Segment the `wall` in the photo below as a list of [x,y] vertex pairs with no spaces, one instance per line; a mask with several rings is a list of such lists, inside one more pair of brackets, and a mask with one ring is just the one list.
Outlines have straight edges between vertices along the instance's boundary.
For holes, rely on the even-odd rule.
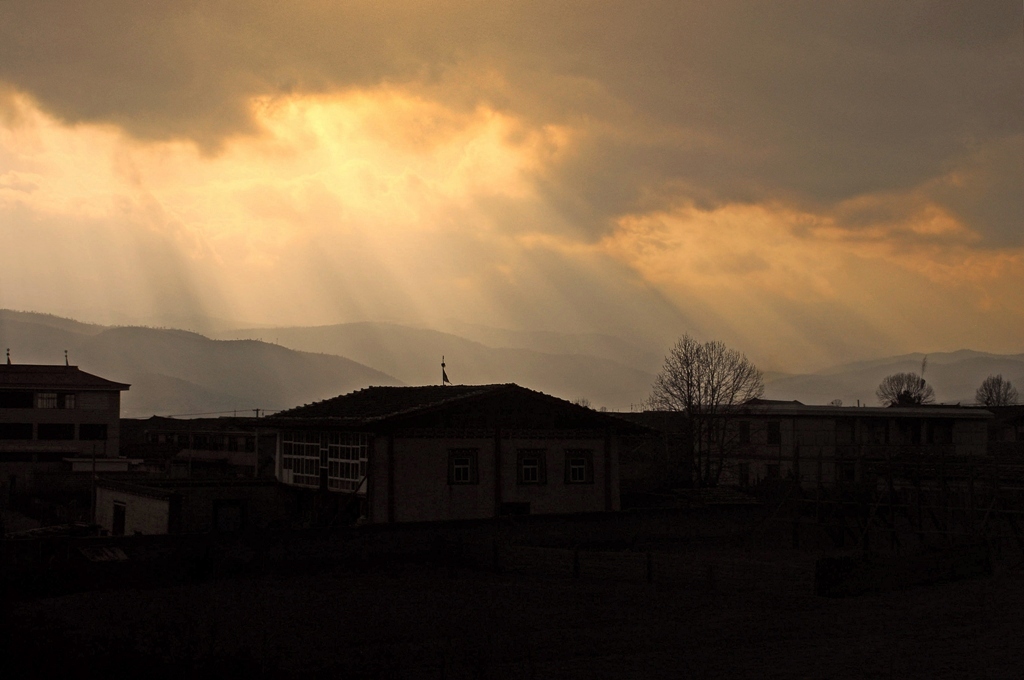
[[[856,482],[862,479],[864,458],[882,458],[911,450],[930,456],[983,457],[987,450],[987,422],[981,419],[967,418],[944,418],[860,416],[853,409],[848,417],[825,417],[805,415],[766,414],[736,419],[734,428],[742,419],[750,423],[750,444],[733,444],[720,483],[741,486],[740,463],[745,463],[749,470],[749,484],[753,485],[768,477],[768,466],[777,466],[781,478],[794,477],[803,485],[833,485],[844,480],[841,471],[843,465],[852,465]],[[928,433],[934,419],[951,422],[952,430],[950,443],[928,443]],[[780,445],[767,445],[768,422],[779,422]],[[841,424],[853,424],[852,441],[842,441],[838,431]]]
[[[388,436],[377,436],[371,453],[370,518],[371,522],[387,522],[391,512],[396,522],[474,519],[493,517],[498,503],[529,503],[530,514],[592,512],[619,509],[618,446],[613,437],[609,447],[610,467],[605,464],[605,440],[601,438],[572,440],[519,438],[500,440],[500,490],[496,488],[495,469],[495,439],[482,437],[461,439],[395,437],[390,444]],[[449,451],[456,448],[477,448],[478,484],[448,484]],[[592,451],[593,483],[567,485],[564,480],[565,449],[588,449]],[[546,464],[546,484],[520,484],[518,480],[518,449],[544,449]],[[394,481],[389,484],[389,454],[394,456]],[[390,505],[388,495],[393,490],[394,502]]]
[[113,528],[113,506],[115,502],[125,503],[125,535],[144,534],[167,534],[170,511],[170,500],[145,496],[137,493],[98,486],[96,492],[96,523],[110,533]]
[[240,484],[225,483],[206,485],[178,485],[174,491],[181,498],[180,525],[171,529],[181,533],[206,533],[214,530],[214,506],[216,502],[237,501],[243,509],[244,517],[243,530],[268,527],[282,524],[291,518],[291,497],[288,491],[276,483]]
[[[91,456],[95,446],[96,455],[116,457],[119,453],[120,395],[119,391],[80,391],[76,393],[76,408],[36,408],[0,409],[0,423],[31,423],[33,427],[33,440],[0,440],[0,459],[15,457],[22,451],[55,458],[75,456]],[[72,440],[38,440],[38,426],[42,423],[67,423],[76,425],[76,438]],[[103,441],[78,440],[78,427],[83,424],[105,424],[107,428],[107,439]]]
[[97,488],[97,523],[109,531],[113,528],[113,503],[117,500],[126,504],[125,534],[206,533],[214,531],[215,505],[219,503],[235,503],[242,511],[242,530],[282,526],[291,519],[293,511],[291,493],[276,483],[196,483],[159,481],[153,483],[148,492],[141,487],[137,490],[101,486]]

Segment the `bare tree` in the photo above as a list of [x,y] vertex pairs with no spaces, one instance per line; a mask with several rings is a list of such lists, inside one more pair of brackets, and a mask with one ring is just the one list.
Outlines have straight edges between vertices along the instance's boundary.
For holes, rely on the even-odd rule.
[[728,422],[736,407],[763,394],[764,386],[762,374],[742,353],[728,348],[720,341],[699,342],[687,333],[677,341],[666,358],[663,368],[656,378],[646,406],[653,410],[679,411],[686,414],[690,430],[690,440],[692,444],[695,481],[702,486],[714,486],[721,475],[727,448]]
[[1004,406],[1013,405],[1018,403],[1019,394],[1010,381],[1006,380],[1000,375],[991,375],[986,378],[976,392],[976,402],[985,406]]
[[916,372],[890,374],[884,378],[876,391],[876,395],[881,403],[888,406],[905,406],[929,404],[934,402],[934,389]]

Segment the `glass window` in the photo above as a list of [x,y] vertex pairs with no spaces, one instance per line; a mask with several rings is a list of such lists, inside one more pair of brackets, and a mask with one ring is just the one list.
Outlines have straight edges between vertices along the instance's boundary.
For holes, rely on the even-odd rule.
[[462,484],[474,484],[478,483],[477,463],[477,449],[453,449],[449,451],[449,484],[455,485]]
[[57,393],[36,393],[36,408],[43,409],[53,409],[57,408]]
[[107,439],[107,424],[92,424],[84,423],[79,426],[79,436],[80,440],[93,441],[102,441]]
[[38,440],[75,440],[75,425],[62,423],[41,423],[37,425]]
[[546,451],[542,449],[525,449],[518,451],[518,482],[521,484],[542,484],[546,483]]
[[738,424],[738,436],[740,444],[750,444],[750,421],[740,421]]
[[593,460],[592,451],[588,450],[579,450],[566,450],[565,479],[565,484],[584,484],[593,483]]

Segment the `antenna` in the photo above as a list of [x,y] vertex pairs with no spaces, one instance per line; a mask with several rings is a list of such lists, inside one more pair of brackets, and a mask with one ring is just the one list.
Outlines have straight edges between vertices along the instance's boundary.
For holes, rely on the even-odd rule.
[[65,367],[69,366],[68,354],[68,350],[64,349]]
[[8,347],[6,350],[6,363],[7,365],[11,365],[10,353],[10,349]]
[[442,370],[442,387],[446,384],[451,384],[451,383],[447,375],[445,370],[446,364],[443,355],[442,358],[441,366]]

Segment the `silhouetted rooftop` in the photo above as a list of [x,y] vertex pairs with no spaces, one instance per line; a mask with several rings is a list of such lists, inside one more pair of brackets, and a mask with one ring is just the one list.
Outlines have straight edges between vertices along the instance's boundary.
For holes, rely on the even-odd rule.
[[128,390],[130,385],[111,381],[80,370],[77,366],[19,364],[0,364],[0,388],[37,389],[70,388]]
[[412,412],[506,389],[526,389],[513,384],[493,384],[466,386],[424,386],[406,387],[378,386],[365,388],[348,394],[279,412],[272,418],[331,418],[361,420],[375,420]]

